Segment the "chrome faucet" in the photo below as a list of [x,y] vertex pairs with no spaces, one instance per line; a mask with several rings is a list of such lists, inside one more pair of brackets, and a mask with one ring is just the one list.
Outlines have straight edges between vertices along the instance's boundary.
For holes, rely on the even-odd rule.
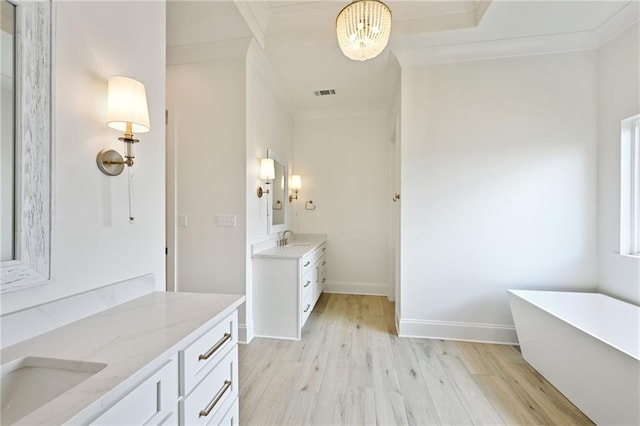
[[290,230],[288,229],[284,231],[283,230],[282,237],[279,241],[279,246],[284,246],[288,244],[288,238],[286,238],[286,234],[288,233],[292,236],[293,236],[293,232]]

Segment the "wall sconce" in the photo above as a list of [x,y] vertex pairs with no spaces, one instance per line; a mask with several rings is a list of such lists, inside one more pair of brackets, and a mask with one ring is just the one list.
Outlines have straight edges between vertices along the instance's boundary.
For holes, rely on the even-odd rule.
[[257,194],[258,198],[262,197],[264,193],[268,194],[270,192],[269,190],[270,180],[273,180],[275,177],[275,171],[274,160],[269,158],[262,158],[260,164],[259,179],[265,180],[265,184],[268,186],[264,190],[260,185],[257,190]]
[[296,201],[298,198],[298,192],[300,188],[301,190],[301,176],[299,175],[291,175],[289,184],[289,188],[293,190],[295,195],[289,195],[289,202],[291,202],[295,199]]
[[108,85],[107,110],[107,125],[113,129],[123,131],[124,135],[118,139],[125,143],[125,152],[124,159],[117,151],[110,149],[104,149],[97,154],[97,167],[105,174],[109,176],[116,176],[122,173],[125,165],[133,167],[134,159],[132,145],[140,141],[133,138],[133,132],[140,133],[147,133],[150,129],[150,124],[145,87],[141,82],[127,77],[118,76],[109,78]]

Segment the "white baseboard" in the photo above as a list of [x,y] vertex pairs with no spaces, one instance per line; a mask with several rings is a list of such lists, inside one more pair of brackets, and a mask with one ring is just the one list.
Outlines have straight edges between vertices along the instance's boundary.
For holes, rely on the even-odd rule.
[[365,295],[388,296],[388,285],[385,283],[376,283],[354,282],[348,282],[328,281],[324,289],[324,292],[331,293],[348,294]]
[[410,337],[465,341],[486,343],[518,345],[518,341],[516,331],[514,326],[487,324],[467,323],[421,320],[413,320],[396,318],[398,333],[400,337]]
[[249,344],[253,338],[254,337],[253,328],[254,327],[249,327],[245,324],[238,324],[238,339],[239,343],[245,344]]

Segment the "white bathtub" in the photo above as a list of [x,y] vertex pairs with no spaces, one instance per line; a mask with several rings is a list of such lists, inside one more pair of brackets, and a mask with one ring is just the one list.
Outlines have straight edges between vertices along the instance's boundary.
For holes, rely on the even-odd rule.
[[524,359],[530,364],[593,421],[600,425],[640,425],[640,307],[597,293],[509,290],[508,295],[518,337]]

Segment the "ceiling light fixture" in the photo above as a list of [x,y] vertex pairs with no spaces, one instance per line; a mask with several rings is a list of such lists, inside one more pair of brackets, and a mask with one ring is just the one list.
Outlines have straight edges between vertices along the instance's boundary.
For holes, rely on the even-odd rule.
[[378,56],[384,49],[388,43],[391,26],[391,11],[383,2],[376,0],[355,0],[342,9],[336,19],[336,28],[338,43],[344,55],[353,60],[364,61]]

